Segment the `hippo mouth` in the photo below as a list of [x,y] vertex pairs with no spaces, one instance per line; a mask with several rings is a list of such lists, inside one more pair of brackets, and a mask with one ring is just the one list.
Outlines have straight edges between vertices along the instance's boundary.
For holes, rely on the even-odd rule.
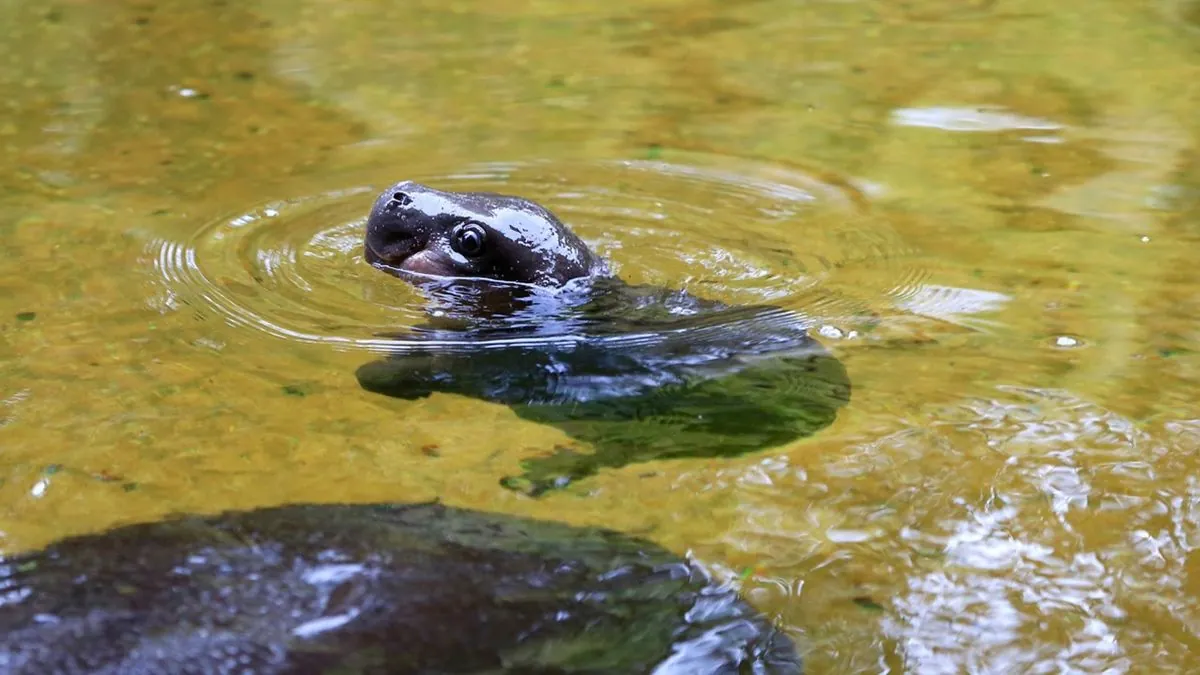
[[450,275],[451,267],[445,256],[436,251],[399,244],[386,246],[380,251],[367,242],[364,253],[365,260],[374,267],[390,272],[405,272],[438,277]]

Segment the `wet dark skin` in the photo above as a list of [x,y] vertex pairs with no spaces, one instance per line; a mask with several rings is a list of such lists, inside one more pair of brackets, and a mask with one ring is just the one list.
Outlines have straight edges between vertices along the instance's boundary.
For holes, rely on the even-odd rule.
[[700,568],[650,542],[609,531],[427,504],[327,505],[295,505],[136,524],[58,542],[44,550],[6,557],[0,564],[0,671],[9,675],[91,675],[194,673],[414,675],[426,673],[475,674],[659,673],[663,675],[754,672],[769,675],[799,675],[802,666],[793,644],[731,589],[711,582]]
[[540,287],[558,287],[573,279],[608,275],[608,266],[547,209],[531,201],[511,196],[479,192],[444,192],[408,180],[397,184],[379,196],[368,218],[363,257],[372,265],[389,271],[439,277],[479,278],[527,284]]
[[519,197],[442,191],[404,181],[380,194],[367,221],[364,251],[368,262],[427,291],[432,318],[399,341],[391,357],[363,365],[356,374],[361,386],[373,392],[410,400],[437,393],[462,395],[509,406],[521,418],[557,427],[582,445],[561,447],[523,461],[523,474],[501,478],[501,484],[537,497],[603,470],[651,460],[735,456],[806,437],[829,425],[849,399],[850,385],[843,366],[808,335],[801,317],[770,306],[733,307],[676,290],[626,284],[548,209]]

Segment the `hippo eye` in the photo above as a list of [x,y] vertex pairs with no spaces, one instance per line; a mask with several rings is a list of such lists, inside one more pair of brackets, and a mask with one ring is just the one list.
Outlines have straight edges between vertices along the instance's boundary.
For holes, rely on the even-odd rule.
[[466,223],[455,228],[451,235],[451,245],[454,250],[467,257],[477,257],[483,253],[486,241],[486,232],[480,225],[473,223]]

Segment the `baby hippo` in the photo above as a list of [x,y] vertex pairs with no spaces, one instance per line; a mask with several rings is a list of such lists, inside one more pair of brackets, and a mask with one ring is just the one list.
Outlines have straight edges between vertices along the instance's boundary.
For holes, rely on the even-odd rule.
[[430,302],[430,324],[413,328],[387,359],[366,364],[356,372],[361,386],[373,392],[411,400],[437,392],[462,395],[510,406],[520,417],[557,427],[587,447],[564,447],[524,462],[524,475],[502,479],[503,485],[537,495],[609,468],[668,458],[734,456],[806,437],[830,424],[849,399],[850,385],[842,365],[808,335],[803,317],[774,306],[731,306],[678,290],[626,284],[612,274],[608,265],[546,208],[523,198],[486,193],[441,191],[412,182],[400,182],[377,198],[367,221],[363,256],[372,265],[422,288]]

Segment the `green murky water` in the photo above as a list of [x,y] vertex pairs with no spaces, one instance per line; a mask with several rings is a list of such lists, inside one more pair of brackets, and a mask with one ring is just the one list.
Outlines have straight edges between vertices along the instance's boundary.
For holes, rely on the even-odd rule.
[[[61,536],[169,514],[304,501],[443,500],[454,505],[622,528],[695,556],[740,582],[747,597],[802,640],[812,673],[1197,672],[1200,667],[1200,276],[1194,260],[1200,248],[1200,3],[1187,0],[1061,2],[940,0],[540,2],[305,2],[3,2],[0,18],[0,551],[37,547]],[[443,394],[407,403],[360,390],[352,372],[370,357],[371,333],[412,320],[418,296],[359,260],[359,229],[375,191],[400,178],[519,193],[550,205],[629,279],[685,288],[725,301],[774,301],[805,310],[850,374],[855,396],[833,425],[811,438],[740,459],[661,462],[614,469],[536,501],[500,487],[496,478],[568,441],[562,432],[521,419],[505,407]]]

